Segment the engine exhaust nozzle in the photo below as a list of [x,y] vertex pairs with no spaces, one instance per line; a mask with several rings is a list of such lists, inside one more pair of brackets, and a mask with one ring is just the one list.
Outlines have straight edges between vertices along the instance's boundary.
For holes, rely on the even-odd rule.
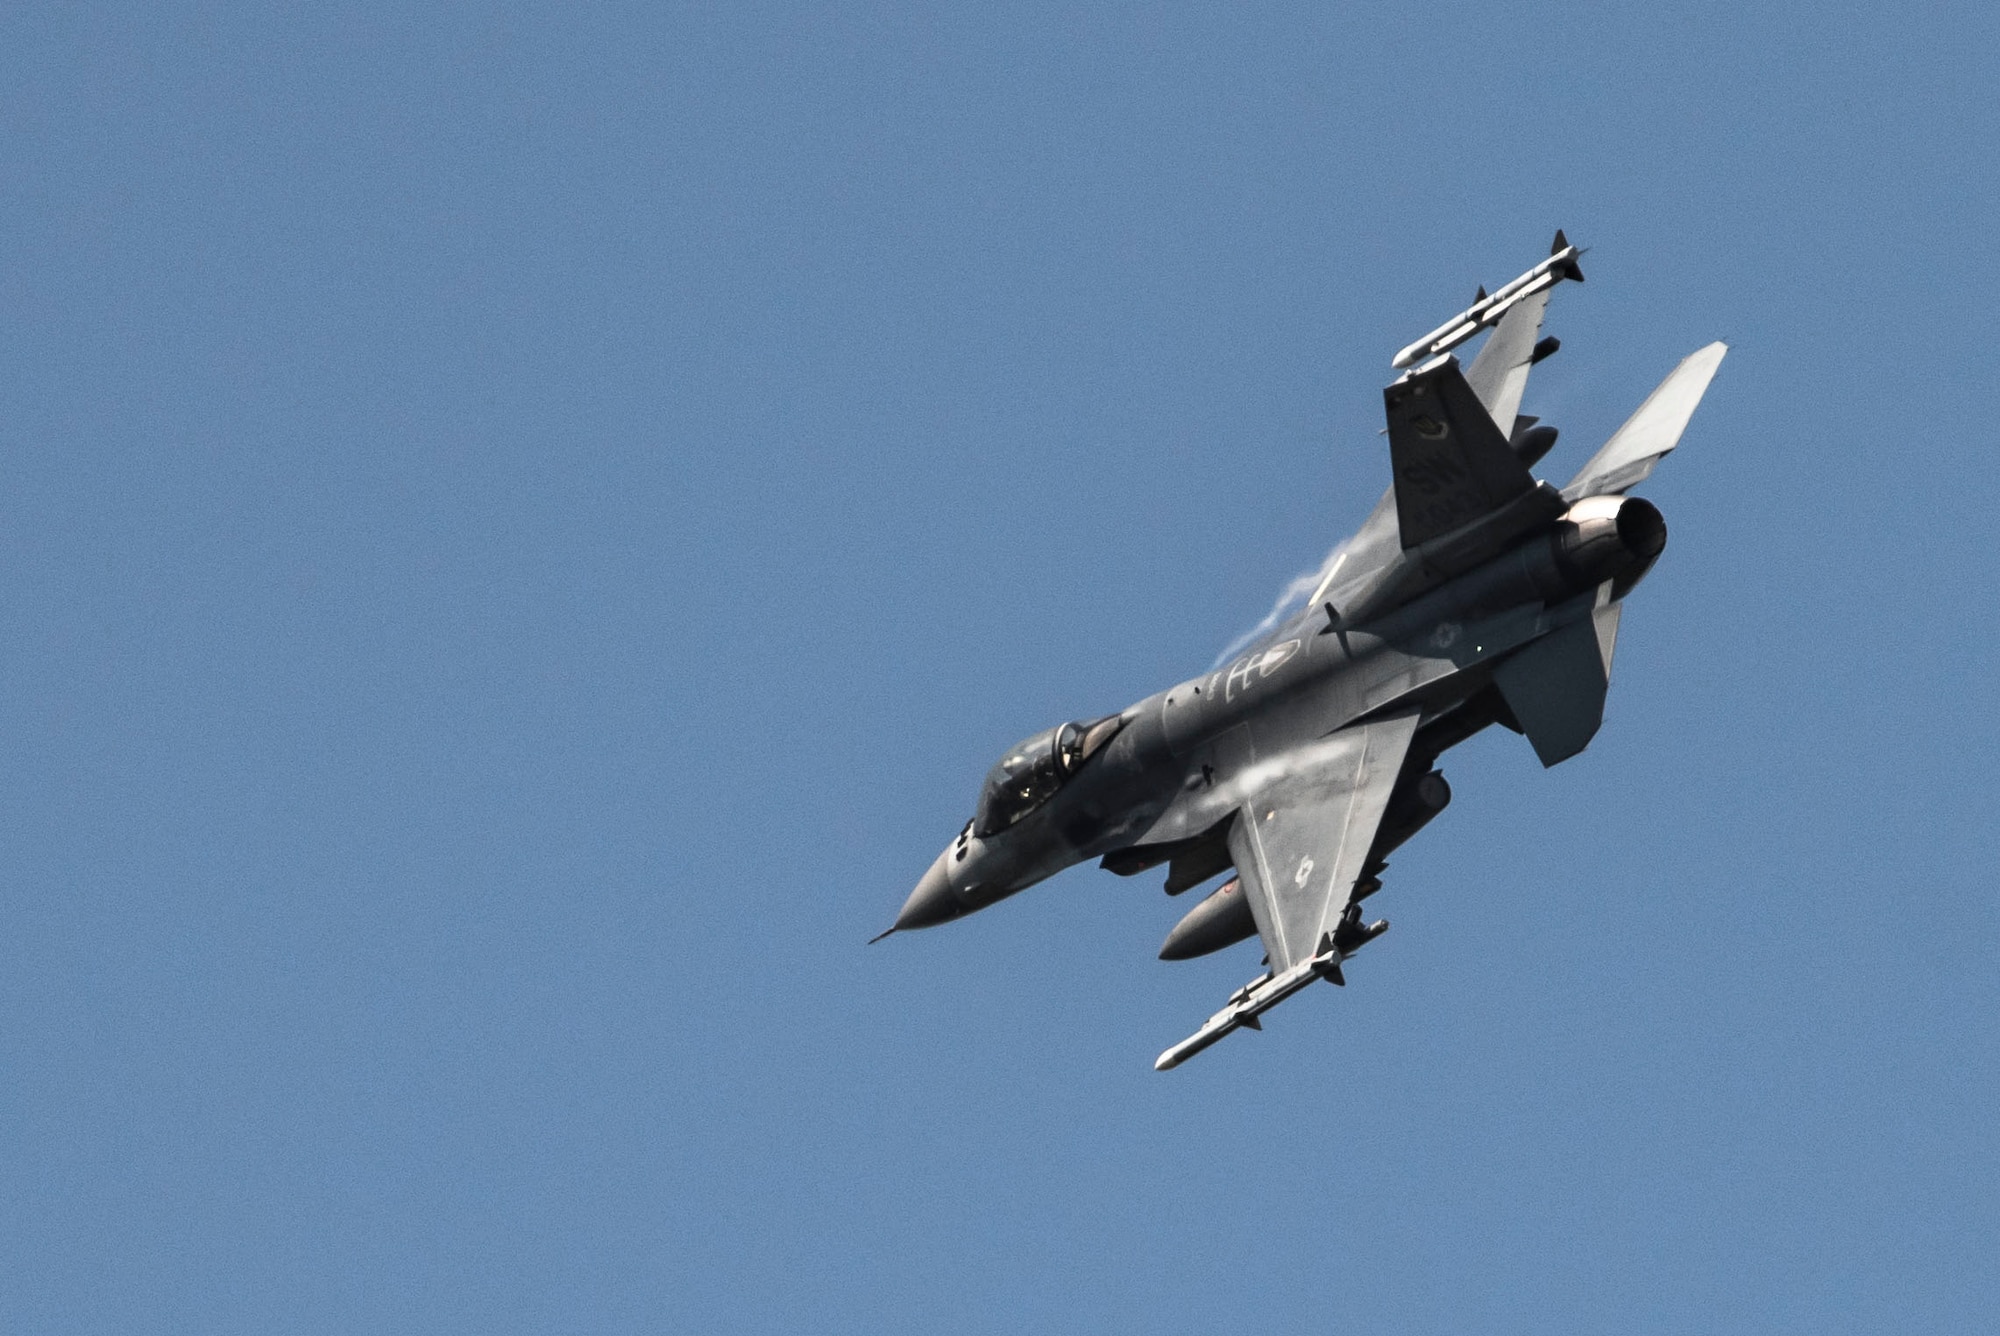
[[1664,550],[1668,530],[1658,508],[1640,497],[1604,495],[1585,498],[1572,505],[1562,518],[1553,537],[1553,555],[1562,573],[1581,587],[1612,580],[1628,584],[1636,582]]

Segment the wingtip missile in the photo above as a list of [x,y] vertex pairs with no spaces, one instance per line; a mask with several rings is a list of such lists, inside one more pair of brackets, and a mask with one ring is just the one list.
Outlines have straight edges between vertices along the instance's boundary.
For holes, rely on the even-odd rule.
[[1542,292],[1565,280],[1582,282],[1583,276],[1577,261],[1582,251],[1569,243],[1560,229],[1556,235],[1558,244],[1547,259],[1487,296],[1482,285],[1473,305],[1396,354],[1391,363],[1398,371],[1448,352],[1474,337],[1479,331],[1498,323],[1508,310],[1534,294]]
[[1323,934],[1315,955],[1278,974],[1266,973],[1234,992],[1224,1007],[1209,1018],[1196,1033],[1161,1053],[1155,1063],[1155,1071],[1170,1070],[1239,1029],[1262,1030],[1261,1015],[1316,981],[1323,979],[1338,986],[1346,986],[1341,962],[1389,927],[1386,919],[1351,933],[1347,928]]
[[1558,228],[1551,249],[1551,258],[1560,255],[1566,251],[1571,252],[1566,264],[1561,267],[1562,277],[1579,283],[1585,281],[1584,275],[1576,259],[1583,253],[1582,248],[1573,247],[1567,240],[1563,230]]
[[1161,1053],[1155,1061],[1155,1071],[1166,1071],[1174,1068],[1243,1026],[1244,1021],[1236,1016],[1223,1017],[1225,1013],[1214,1018],[1193,1035]]

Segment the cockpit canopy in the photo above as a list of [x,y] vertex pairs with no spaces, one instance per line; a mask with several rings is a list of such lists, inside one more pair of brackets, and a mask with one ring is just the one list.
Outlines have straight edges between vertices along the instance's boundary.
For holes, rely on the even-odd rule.
[[1050,799],[1073,774],[1117,733],[1125,721],[1119,714],[1095,720],[1075,721],[1036,734],[1014,746],[989,773],[983,785],[975,819],[974,833],[983,838],[1012,826]]

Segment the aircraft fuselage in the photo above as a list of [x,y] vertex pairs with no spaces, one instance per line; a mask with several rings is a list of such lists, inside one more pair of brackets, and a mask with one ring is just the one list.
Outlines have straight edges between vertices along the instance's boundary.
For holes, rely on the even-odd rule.
[[[896,928],[932,926],[983,908],[1080,862],[1130,850],[1185,844],[1222,824],[1294,749],[1373,717],[1417,710],[1423,724],[1441,723],[1492,691],[1495,667],[1546,637],[1590,619],[1594,610],[1641,579],[1664,544],[1664,525],[1651,505],[1635,498],[1593,497],[1579,502],[1485,561],[1361,625],[1346,626],[1324,606],[1302,612],[1226,664],[1147,698],[1120,712],[1117,733],[1044,801],[1005,829],[981,832],[972,821],[936,860],[902,909]],[[1506,714],[1504,708],[1458,726],[1420,730],[1408,776],[1422,776],[1440,751]]]

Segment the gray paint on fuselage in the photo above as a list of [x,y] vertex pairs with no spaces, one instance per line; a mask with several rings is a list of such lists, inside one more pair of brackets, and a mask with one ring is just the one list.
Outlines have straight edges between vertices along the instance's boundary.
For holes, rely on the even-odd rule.
[[[1169,862],[1168,891],[1187,889],[1232,862],[1271,969],[1239,990],[1192,1036],[1163,1053],[1155,1067],[1173,1067],[1319,979],[1342,983],[1341,963],[1388,926],[1361,922],[1360,903],[1381,889],[1387,854],[1445,807],[1450,791],[1432,767],[1441,753],[1496,722],[1525,735],[1545,765],[1581,751],[1600,723],[1621,603],[1665,548],[1665,522],[1650,502],[1622,494],[1674,448],[1726,350],[1718,343],[1687,357],[1564,489],[1528,472],[1554,435],[1517,411],[1528,370],[1555,342],[1535,342],[1549,287],[1576,277],[1575,250],[1559,232],[1550,258],[1396,357],[1399,368],[1436,353],[1383,390],[1393,488],[1315,575],[1309,605],[1205,673],[1140,701],[1112,719],[1077,720],[1018,742],[989,773],[975,817],[917,883],[895,927],[928,927],[982,908],[1089,858],[1124,876]],[[1176,951],[1223,946],[1243,930],[1239,916],[1211,925],[1195,910],[1170,939]],[[1468,375],[1448,353],[1490,318],[1500,323]],[[1296,581],[1258,632],[1264,632],[1309,582]]]
[[1589,586],[1551,605],[1535,596],[1548,577],[1532,570],[1537,537],[1369,624],[1328,631],[1325,611],[1302,613],[1220,668],[1141,701],[1124,712],[1128,722],[1118,735],[1046,804],[995,840],[969,839],[965,857],[951,861],[950,876],[968,911],[1006,897],[1078,863],[1133,846],[1192,838],[1227,817],[1240,797],[1229,782],[1241,769],[1372,716],[1415,707],[1429,719],[1489,686],[1491,665],[1510,653],[1590,613],[1597,589]]

